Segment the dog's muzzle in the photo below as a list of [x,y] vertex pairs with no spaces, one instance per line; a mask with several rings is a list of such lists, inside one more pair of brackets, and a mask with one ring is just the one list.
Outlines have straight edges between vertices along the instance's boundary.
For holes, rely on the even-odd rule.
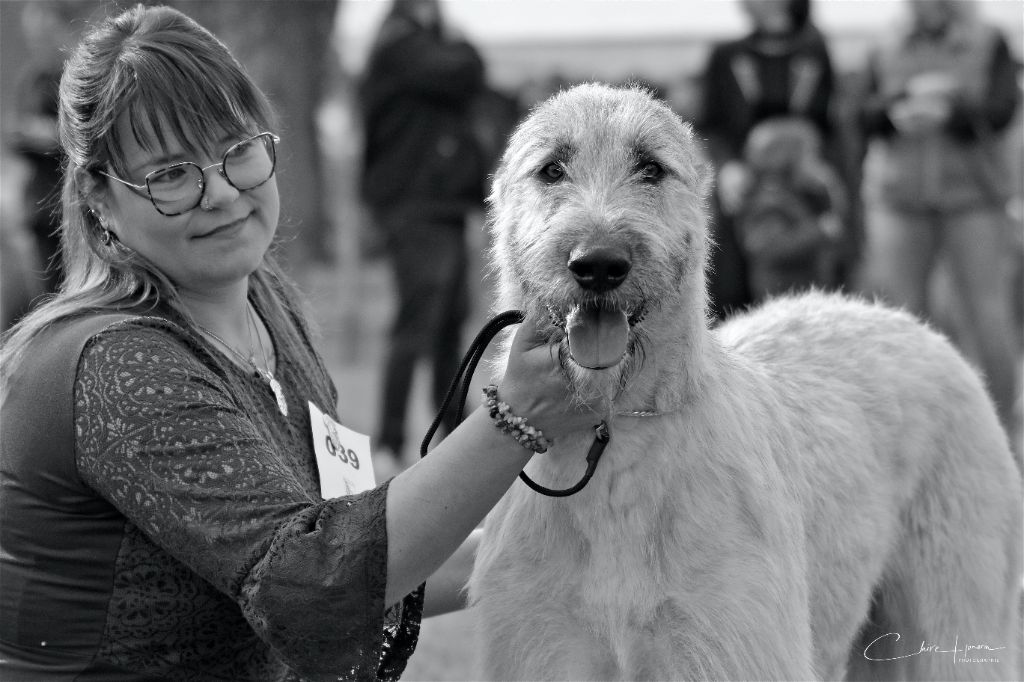
[[565,333],[569,358],[580,367],[593,370],[603,370],[617,365],[628,355],[631,329],[643,316],[643,305],[633,306],[623,305],[623,295],[616,290],[627,281],[632,269],[631,252],[625,245],[605,244],[579,245],[571,251],[566,266],[579,288],[574,302],[558,307],[548,304],[548,311],[551,322]]
[[597,370],[608,369],[617,365],[628,355],[630,344],[630,334],[633,327],[642,321],[646,312],[646,306],[642,303],[628,311],[615,307],[608,307],[592,303],[584,303],[572,307],[566,314],[549,305],[547,309],[550,321],[565,333],[568,355],[573,362],[586,369]]

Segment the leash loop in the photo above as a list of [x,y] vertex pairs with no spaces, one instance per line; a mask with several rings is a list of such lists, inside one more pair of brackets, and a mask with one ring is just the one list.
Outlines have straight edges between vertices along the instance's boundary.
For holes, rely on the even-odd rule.
[[[525,318],[525,312],[517,310],[509,310],[499,314],[487,322],[471,343],[450,385],[437,415],[430,426],[420,446],[420,457],[425,457],[428,453],[429,447],[441,424],[445,413],[458,393],[459,400],[456,415],[456,423],[461,422],[465,405],[473,374],[487,347],[500,330],[509,325],[521,323]],[[571,487],[563,490],[555,490],[536,484],[524,471],[519,473],[519,478],[534,491],[547,496],[556,497],[564,497],[572,495],[582,490],[592,477],[597,465],[610,439],[610,430],[604,420],[594,427],[595,435],[586,457],[587,467],[582,479]]]
[[586,458],[587,467],[583,477],[572,487],[562,490],[555,490],[542,486],[531,479],[524,471],[519,473],[519,478],[529,487],[536,492],[551,497],[565,497],[575,494],[584,488],[595,472],[597,464],[607,445],[610,440],[610,433],[606,423],[603,419],[595,428],[595,436]]

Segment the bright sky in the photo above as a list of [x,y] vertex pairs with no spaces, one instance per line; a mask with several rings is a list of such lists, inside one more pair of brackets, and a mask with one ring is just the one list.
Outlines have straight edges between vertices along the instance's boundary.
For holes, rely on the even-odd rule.
[[[480,44],[517,41],[646,36],[733,34],[743,31],[746,25],[738,0],[443,0],[447,19]],[[902,0],[814,0],[814,18],[824,31],[863,30],[885,27],[902,17]],[[343,0],[339,19],[343,38],[342,48],[347,63],[358,62],[391,0]],[[1024,0],[972,0],[979,4],[981,12],[1005,27],[1013,37],[1024,35]]]

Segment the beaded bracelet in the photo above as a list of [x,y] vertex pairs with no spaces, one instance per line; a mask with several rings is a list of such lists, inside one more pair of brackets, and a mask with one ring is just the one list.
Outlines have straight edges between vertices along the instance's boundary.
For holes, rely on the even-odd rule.
[[536,453],[543,453],[547,451],[550,443],[540,430],[528,424],[526,418],[515,415],[508,404],[499,400],[497,386],[492,384],[483,388],[484,404],[497,428],[513,437],[522,446]]

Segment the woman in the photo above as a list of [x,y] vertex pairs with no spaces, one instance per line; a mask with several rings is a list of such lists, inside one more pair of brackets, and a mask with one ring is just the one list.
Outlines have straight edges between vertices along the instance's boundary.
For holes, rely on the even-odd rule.
[[863,190],[866,213],[865,287],[922,316],[929,315],[928,285],[937,262],[946,261],[961,299],[958,305],[970,330],[980,330],[971,338],[993,396],[1008,427],[1012,426],[1016,387],[1008,253],[1014,253],[1005,209],[1013,190],[1000,136],[1013,119],[1019,100],[1016,68],[1004,35],[977,19],[975,4],[956,0],[908,0],[909,20],[872,54],[868,71],[869,91],[860,114],[869,145],[864,164]]
[[821,34],[811,20],[810,0],[743,0],[741,6],[751,25],[751,31],[741,38],[722,42],[713,46],[702,76],[702,111],[697,127],[706,136],[708,151],[719,172],[716,181],[717,191],[713,197],[717,228],[715,238],[718,247],[713,251],[712,276],[709,283],[717,317],[756,302],[748,280],[748,262],[737,235],[734,217],[740,200],[743,173],[742,158],[749,134],[760,123],[775,118],[796,118],[810,123],[822,140],[828,157],[832,145],[831,104],[834,92],[834,72],[828,48]]
[[[485,411],[477,410],[427,458],[379,488],[323,500],[317,465],[323,443],[313,440],[311,418],[334,415],[335,390],[311,342],[292,289],[268,255],[278,222],[279,200],[274,172],[277,141],[267,101],[219,41],[187,17],[169,8],[136,6],[90,32],[66,64],[60,87],[60,138],[67,160],[63,198],[62,248],[67,277],[61,291],[17,326],[3,343],[3,428],[0,432],[0,540],[0,677],[255,679],[397,678],[414,648],[423,594],[417,587],[432,575],[427,610],[450,608],[471,560],[473,544],[463,542],[542,443],[528,450],[503,432]],[[570,406],[557,362],[527,321],[515,337],[499,395],[552,439],[591,425],[591,418]]]
[[[359,87],[359,101],[365,135],[360,192],[390,263],[398,299],[388,337],[377,432],[381,452],[391,452],[392,468],[400,468],[405,442],[409,398],[418,361],[427,359],[431,370],[431,396],[435,409],[442,405],[450,379],[459,368],[461,331],[470,306],[466,225],[468,215],[483,208],[487,170],[474,134],[474,106],[485,90],[485,67],[477,50],[445,24],[440,0],[393,0],[372,48]],[[442,415],[446,433],[457,425],[452,409]]]

